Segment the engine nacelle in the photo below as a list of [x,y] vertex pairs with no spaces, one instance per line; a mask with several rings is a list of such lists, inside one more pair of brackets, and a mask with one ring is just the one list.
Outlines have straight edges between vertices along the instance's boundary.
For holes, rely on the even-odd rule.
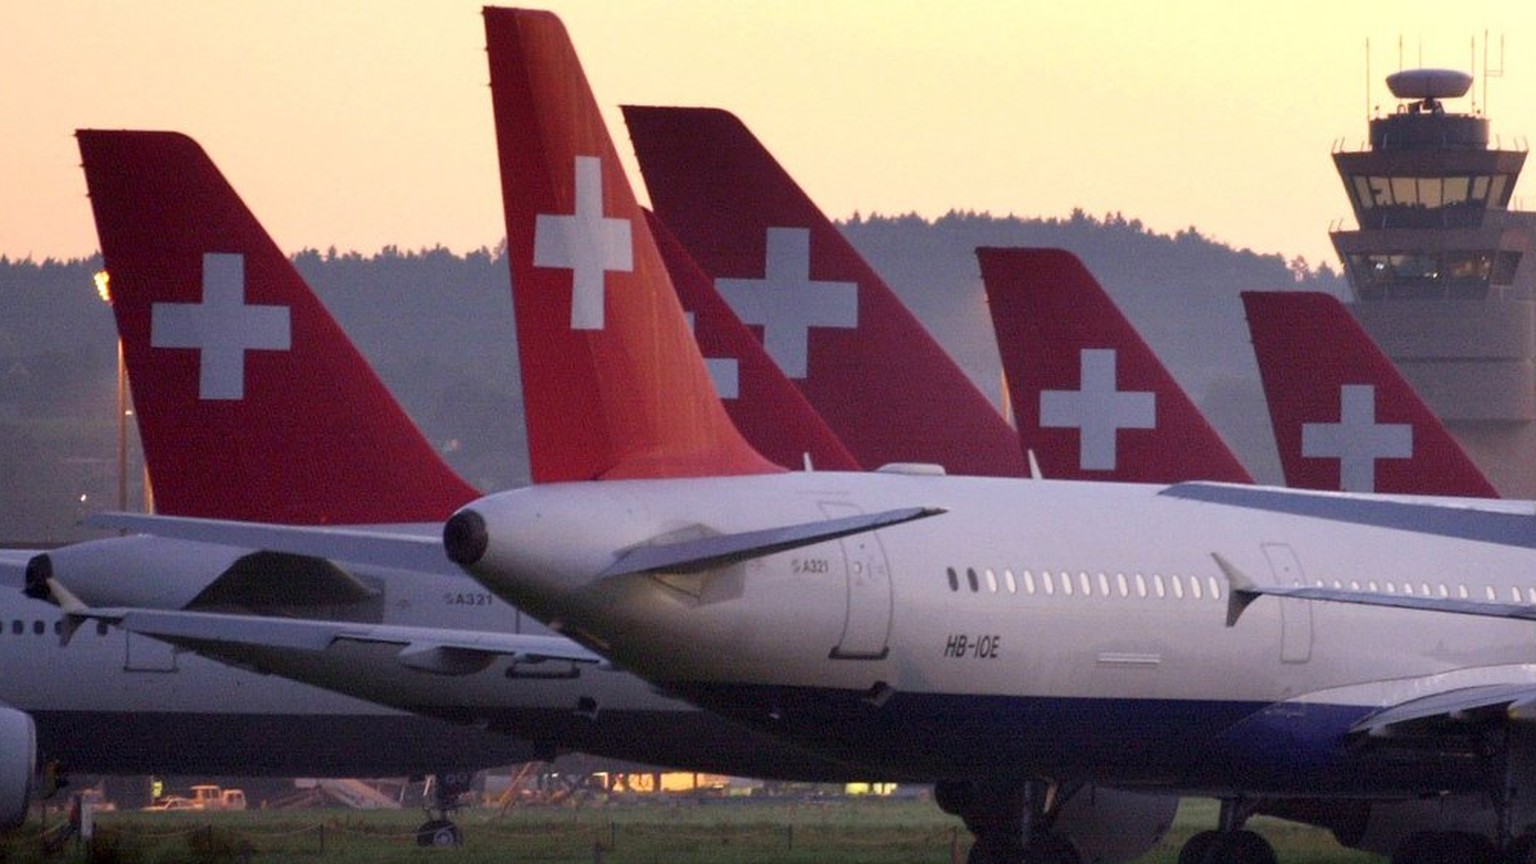
[[24,822],[28,813],[32,783],[36,770],[36,737],[34,721],[27,713],[8,707],[0,707],[0,830],[14,829]]
[[[1160,841],[1172,823],[1179,801],[1176,796],[1132,792],[1085,784],[1072,791],[1053,808],[1049,834],[1072,845],[1083,864],[1105,864],[1139,858]],[[962,817],[980,843],[983,833],[1016,832],[1023,829],[1021,808],[1025,805],[1019,786],[985,786],[966,781],[942,781],[934,785],[934,802],[945,812]]]
[[[102,607],[140,607],[166,609],[231,608],[254,609],[324,605],[332,607],[369,602],[379,593],[332,562],[319,558],[146,535],[93,540],[58,548],[34,557],[27,567],[26,593],[37,600],[49,597],[48,580],[55,580],[87,605]],[[135,574],[154,574],[154,579],[135,578]]]
[[1163,837],[1173,822],[1179,799],[1175,796],[1134,792],[1095,786],[1083,786],[1062,805],[1053,824],[1054,832],[1069,841],[1081,856],[1083,864],[1105,864],[1136,859],[1150,851]]
[[[148,536],[126,536],[72,544],[36,556],[27,567],[27,593],[35,599],[47,599],[46,579],[55,579],[87,604],[94,606],[126,606],[171,609],[185,608],[249,550]],[[154,573],[155,579],[133,578],[134,574]]]
[[1295,799],[1267,802],[1258,809],[1261,813],[1329,829],[1341,845],[1386,856],[1392,856],[1406,839],[1422,832],[1458,832],[1495,838],[1498,830],[1496,810],[1485,795],[1446,795],[1429,798],[1375,801],[1324,799]]

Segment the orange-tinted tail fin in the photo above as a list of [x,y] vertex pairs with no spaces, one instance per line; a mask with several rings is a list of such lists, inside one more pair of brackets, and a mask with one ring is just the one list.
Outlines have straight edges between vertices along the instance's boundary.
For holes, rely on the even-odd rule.
[[532,472],[535,482],[623,478],[744,474],[778,471],[743,440],[726,415],[714,389],[564,27],[553,13],[487,7],[484,11]]

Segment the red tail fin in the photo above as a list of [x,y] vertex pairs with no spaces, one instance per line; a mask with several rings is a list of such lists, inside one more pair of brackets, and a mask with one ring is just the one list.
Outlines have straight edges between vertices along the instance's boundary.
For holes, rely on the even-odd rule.
[[1498,497],[1497,492],[1339,301],[1327,294],[1292,292],[1244,292],[1244,302],[1287,485],[1302,488],[1410,494]]
[[758,452],[780,465],[793,469],[802,467],[807,457],[817,470],[854,471],[862,469],[804,397],[769,358],[763,348],[720,297],[698,265],[655,214],[647,211],[647,222],[699,346],[724,407],[736,427]]
[[759,473],[777,470],[744,442],[724,412],[620,164],[566,32],[554,14],[533,11],[486,8],[485,19],[532,470],[535,482],[613,478]]
[[200,147],[179,133],[90,131],[76,133],[109,279],[112,303],[132,384],[145,456],[154,480],[157,509],[167,514],[297,524],[440,521],[477,494],[443,463]]
[[1078,258],[1066,250],[980,248],[977,253],[1022,443],[1036,454],[1044,474],[1050,478],[1163,482],[1206,480],[1247,483],[1252,479]]
[[763,328],[767,350],[857,459],[865,465],[918,461],[942,464],[954,474],[1021,476],[1026,468],[1015,433],[860,256],[744,126],[730,113],[707,109],[625,107],[625,115],[654,206],[746,324]]

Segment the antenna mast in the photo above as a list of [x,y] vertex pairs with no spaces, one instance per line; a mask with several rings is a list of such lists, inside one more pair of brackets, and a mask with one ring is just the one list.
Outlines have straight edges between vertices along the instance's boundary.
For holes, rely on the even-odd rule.
[[1499,60],[1497,69],[1490,69],[1488,58],[1489,53],[1488,49],[1489,35],[1485,29],[1483,48],[1483,70],[1482,79],[1483,91],[1482,106],[1485,117],[1490,114],[1488,104],[1488,78],[1493,77],[1503,77],[1504,71],[1505,37],[1501,33],[1500,42]]

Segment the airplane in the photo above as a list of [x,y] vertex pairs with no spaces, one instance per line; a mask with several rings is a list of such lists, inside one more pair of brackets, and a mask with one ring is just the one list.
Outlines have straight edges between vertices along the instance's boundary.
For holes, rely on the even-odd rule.
[[[66,620],[105,622],[225,661],[489,732],[519,745],[524,759],[570,750],[718,773],[814,780],[868,778],[736,727],[654,690],[497,600],[446,560],[441,549],[441,500],[472,496],[419,433],[201,148],[175,133],[88,130],[78,133],[150,467],[159,502],[174,501],[175,514],[99,516],[100,525],[145,532],[54,549],[28,561],[27,586],[34,596],[52,596],[65,607]],[[210,399],[198,352],[157,334],[164,311],[211,303],[210,281],[234,273],[241,287],[222,299],[226,321],[251,308],[287,321],[281,348],[247,349],[236,374]],[[390,537],[406,545],[383,560],[356,560],[349,536],[332,525],[362,526],[366,538]],[[387,464],[365,462],[361,472],[333,464],[371,447],[373,438],[395,446]],[[301,549],[268,549],[262,532],[277,530],[306,538]],[[537,449],[536,476],[561,470],[556,449]],[[266,463],[259,479],[227,467],[255,453]],[[434,502],[399,507],[417,483]],[[388,765],[399,750],[371,745],[374,761]],[[329,487],[308,493],[312,477],[329,477]],[[241,513],[274,516],[266,522],[239,521]],[[293,416],[312,422],[302,432],[291,429]],[[464,753],[504,754],[506,745]],[[455,831],[440,814],[434,830]]]
[[1195,479],[1249,484],[1254,481],[1076,255],[1061,249],[977,249],[983,283],[1022,444],[1037,457],[1043,475],[1054,479],[1113,480],[1136,482],[1174,482]]
[[[702,360],[642,238],[634,242],[632,267],[613,268],[602,245],[569,237],[562,265],[536,254],[539,215],[571,213],[571,186],[600,183],[603,211],[586,213],[588,226],[641,221],[592,107],[567,37],[554,16],[513,11],[522,75],[506,87],[529,112],[506,197],[519,327],[569,328],[574,306],[603,310],[603,328],[568,332],[561,377],[574,385],[545,395],[544,409],[572,412],[600,444],[589,458],[624,480],[543,484],[483,497],[444,524],[445,552],[502,598],[666,689],[751,727],[882,775],[933,781],[939,806],[961,815],[975,837],[971,862],[1080,861],[1051,818],[1087,786],[1220,797],[1221,824],[1189,841],[1184,861],[1273,862],[1273,849],[1245,823],[1264,811],[1328,824],[1349,844],[1417,861],[1494,861],[1501,850],[1529,857],[1536,823],[1535,740],[1528,725],[1536,680],[1523,613],[1536,601],[1531,505],[1472,499],[1327,493],[1203,482],[1167,485],[951,476],[915,466],[865,473],[787,473],[753,453],[714,404]],[[653,402],[605,412],[596,397],[605,388],[644,394]],[[1474,621],[1445,614],[1455,604],[1506,617]],[[1318,581],[1347,603],[1304,602]],[[500,128],[516,117],[497,95]]]
[[[51,561],[68,561],[104,544],[121,545],[128,557],[116,562],[169,573],[195,559],[212,568],[204,581],[179,599],[184,604],[280,606],[307,602],[367,607],[383,595],[341,573],[288,558],[196,545],[176,551],[147,538],[120,538],[57,549],[7,552],[0,561],[0,617],[8,637],[0,641],[1,790],[0,821],[13,822],[25,816],[25,785],[39,756],[75,772],[110,774],[195,773],[282,776],[438,775],[444,781],[490,766],[526,761],[542,752],[533,742],[386,707],[172,650],[156,639],[103,626],[83,628],[33,588]],[[334,472],[341,465],[319,464],[307,478],[317,482],[311,495],[263,496],[261,509],[245,509],[258,498],[192,486],[197,475],[218,473],[240,490],[270,489],[250,467],[267,449],[285,442],[326,456],[307,423],[339,408],[389,420],[388,405],[349,403],[328,390],[308,416],[287,415],[276,436],[236,422],[200,429],[234,456],[216,463],[202,462],[203,448],[170,449],[200,470],[164,479],[160,503],[170,507],[219,506],[230,516],[325,520],[336,506],[364,507],[370,520],[390,507],[411,518],[441,516],[476,493],[444,471],[395,475],[413,494],[391,499],[373,495],[354,504],[329,494],[352,480]],[[274,596],[253,578],[272,566],[310,577],[308,595]],[[225,354],[202,376],[192,367],[192,389],[210,387],[227,406],[228,362],[242,355]],[[164,458],[158,432],[176,429],[177,417],[149,409],[136,415],[157,430],[145,439],[154,459]],[[161,280],[165,270],[138,270],[113,247],[108,259],[124,265],[118,281]],[[254,340],[274,336],[270,320],[251,324],[233,335]],[[229,256],[213,255],[211,279],[239,274]],[[201,329],[170,313],[168,342]],[[370,457],[390,460],[400,455],[383,436]],[[148,318],[144,319],[144,345],[127,346],[137,363],[150,340]],[[188,179],[172,172],[154,179],[168,188]],[[412,748],[379,748],[377,741],[412,740]],[[193,224],[178,232],[178,240],[195,236],[207,226]],[[388,473],[389,461],[362,465],[368,472]],[[307,393],[327,384],[322,376],[305,383]],[[402,597],[396,599],[437,601],[437,595]],[[128,219],[129,230],[155,227]],[[98,206],[111,196],[98,186]]]
[[[1025,477],[1028,467],[1016,433],[813,202],[738,119],[723,110],[624,105],[623,112],[653,207],[744,324],[761,330],[764,347],[863,467],[904,463],[938,464],[955,473]],[[700,316],[700,333],[711,324]]]
[[[382,547],[386,551],[373,562],[398,566],[408,562],[430,567],[430,556],[424,554],[419,539],[399,534],[384,536],[376,532],[358,532],[340,528],[302,529],[297,527],[189,520],[168,520],[157,517],[118,517],[107,518],[104,523],[133,527],[149,527],[153,530],[196,537],[206,542],[214,539],[235,546],[308,555],[320,554],[344,543],[354,558],[366,557],[369,549]],[[1162,796],[1145,796],[1108,788],[1091,790],[1062,802],[1055,815],[1057,831],[1103,860],[1123,860],[1141,853],[1160,836],[1172,814],[1173,800]],[[515,135],[529,128],[515,112],[504,111],[507,93],[526,90],[528,85],[517,82],[515,73],[521,69],[521,39],[531,25],[535,33],[545,26],[546,19],[534,15],[531,24],[525,13],[503,10],[486,10],[486,23],[491,50],[493,86],[499,115],[511,114],[498,124],[499,132]],[[156,620],[149,610],[121,610],[115,619],[136,629],[143,620],[152,621],[146,632],[166,633],[173,628],[182,627],[179,639],[188,639],[191,627],[206,625],[207,620],[161,612]],[[780,752],[763,748],[760,741],[750,753],[768,767],[767,776],[783,776],[791,769],[803,779],[815,779],[805,772],[803,754],[797,763]],[[644,457],[618,466],[601,461],[602,446],[588,467],[591,474],[600,475],[638,470],[670,470],[667,462],[648,465]],[[717,759],[730,755],[730,749],[715,747],[709,739],[696,735],[694,727],[672,720],[669,725],[677,741],[690,742],[698,749],[708,749]],[[652,278],[661,272],[653,246],[638,243],[632,263]],[[870,777],[862,766],[835,763],[839,777]],[[642,220],[631,196],[625,196],[632,231]],[[546,86],[572,80],[568,62],[556,77],[543,79]],[[559,332],[570,328],[572,306],[562,307]],[[516,284],[536,293],[535,280],[518,277]],[[509,237],[527,236],[528,232],[518,233],[514,218],[509,215]],[[693,383],[705,387],[708,376],[700,366]],[[78,584],[56,574],[49,585],[57,590],[61,583]],[[588,93],[583,107],[592,118],[597,116]],[[666,418],[667,423],[679,415],[663,411],[654,413],[653,419]],[[70,605],[76,615],[89,613],[77,599]],[[658,365],[645,374],[670,373],[671,366]],[[691,345],[684,329],[667,333]],[[441,557],[440,538],[431,537],[432,551]],[[722,416],[717,405],[704,410],[717,419]],[[633,717],[624,717],[620,728],[633,728]],[[511,195],[507,199],[510,212],[521,196]],[[354,677],[368,665],[361,664],[350,667]],[[564,296],[571,297],[572,282],[568,276]],[[208,638],[206,628],[194,635],[199,641]],[[547,452],[537,442],[530,449],[535,453]],[[509,159],[507,141],[503,141],[503,159]],[[671,314],[676,315],[675,299],[669,299]],[[555,344],[555,353],[560,355],[567,346]],[[560,390],[556,386],[542,395],[546,398]],[[766,464],[753,454],[753,465]],[[647,232],[637,232],[636,236],[649,240]],[[595,719],[611,716],[605,709]],[[635,392],[620,386],[614,392]],[[1137,830],[1126,830],[1134,819]],[[746,762],[736,762],[740,774]],[[593,440],[604,443],[607,434]],[[610,156],[612,147],[603,137]],[[671,316],[658,319],[670,324]],[[580,81],[578,66],[574,79]],[[815,769],[826,771],[824,763]],[[606,160],[610,166],[617,163],[611,159]],[[524,255],[531,246],[523,245]],[[388,654],[383,659],[394,662]]]
[[1287,485],[1295,488],[1496,498],[1500,495],[1337,298],[1314,292],[1246,292],[1242,294]]
[[[25,567],[35,552],[7,552],[0,556],[0,818],[0,827],[14,827],[26,817],[31,792],[46,792],[37,781],[37,765],[53,761],[69,772],[112,775],[205,774],[342,777],[452,775],[528,760],[539,754],[531,743],[473,727],[416,715],[176,651],[155,639],[102,625],[80,628],[67,646],[60,645],[67,617],[56,605],[24,596]],[[412,741],[412,748],[379,748],[379,741]]]

